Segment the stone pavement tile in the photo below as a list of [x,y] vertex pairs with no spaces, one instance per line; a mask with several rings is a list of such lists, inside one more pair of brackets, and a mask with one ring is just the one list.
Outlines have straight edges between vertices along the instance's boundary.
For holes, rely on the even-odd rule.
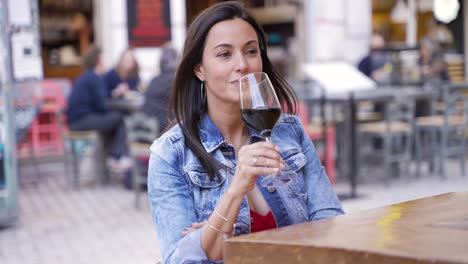
[[19,247],[15,247],[11,246],[12,244],[17,245],[19,245],[17,236],[15,232],[8,228],[4,229],[0,229],[0,259],[10,256],[19,255]]
[[[392,179],[387,185],[377,181],[369,181],[370,183],[363,182],[358,185],[357,190],[358,198],[352,199],[348,199],[341,201],[346,212],[349,213],[388,205],[449,192],[468,192],[468,176],[462,177],[460,173],[458,162],[450,160],[447,163],[447,179],[442,179],[437,175],[422,174],[418,179],[413,175],[407,175],[396,179]],[[348,184],[344,183],[334,186],[336,191],[341,193],[349,190]]]
[[[159,244],[156,238],[148,206],[144,206],[139,210],[135,210],[133,206],[134,193],[114,184],[107,186],[85,187],[75,190],[66,185],[63,168],[60,164],[56,166],[48,164],[47,171],[47,180],[42,181],[36,186],[21,186],[18,197],[20,209],[20,217],[18,222],[15,226],[0,230],[0,263],[73,263],[154,263],[159,257]],[[142,199],[142,204],[147,202]],[[28,170],[21,170],[23,173]]]

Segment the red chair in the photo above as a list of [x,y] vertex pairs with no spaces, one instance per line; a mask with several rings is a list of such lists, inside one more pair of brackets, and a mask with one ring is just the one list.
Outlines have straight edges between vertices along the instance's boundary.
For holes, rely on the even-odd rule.
[[44,79],[41,84],[41,98],[42,104],[40,112],[38,116],[33,123],[31,128],[33,145],[36,153],[48,154],[63,155],[64,151],[64,147],[62,137],[60,131],[60,122],[58,113],[62,111],[66,105],[66,97],[71,85],[70,81],[66,79]]
[[334,125],[327,124],[326,130],[324,134],[323,128],[321,122],[310,122],[308,107],[304,102],[300,102],[297,116],[298,116],[302,123],[309,136],[313,142],[324,141],[325,146],[322,148],[317,147],[319,145],[314,143],[314,144],[317,148],[318,153],[321,160],[325,167],[326,171],[331,183],[335,184],[336,168],[335,162],[336,158],[336,133]]

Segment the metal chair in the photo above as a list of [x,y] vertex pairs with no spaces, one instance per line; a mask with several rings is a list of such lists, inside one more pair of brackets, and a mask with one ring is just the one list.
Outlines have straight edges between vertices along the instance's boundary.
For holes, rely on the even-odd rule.
[[85,150],[87,146],[93,146],[93,152],[91,153],[93,162],[93,167],[97,179],[98,177],[101,184],[109,180],[108,175],[107,167],[103,145],[103,141],[98,131],[93,130],[79,131],[69,130],[65,123],[65,117],[62,111],[57,112],[60,127],[60,131],[64,144],[65,155],[64,156],[64,163],[66,174],[69,175],[70,169],[69,164],[71,159],[71,177],[67,177],[70,186],[72,186],[76,189],[79,189],[80,185],[80,163],[87,154]]
[[468,91],[468,84],[463,84],[457,85],[447,84],[441,86],[442,107],[439,106],[443,110],[433,115],[421,117],[417,118],[415,122],[415,145],[416,167],[416,175],[420,175],[420,167],[422,159],[429,159],[432,164],[438,158],[439,173],[440,177],[446,179],[445,162],[446,158],[454,155],[458,155],[462,175],[465,176],[465,152],[468,108],[466,91]]
[[146,184],[148,164],[151,143],[155,140],[158,135],[159,129],[159,124],[156,118],[151,117],[141,112],[136,112],[125,118],[125,124],[127,132],[127,138],[130,154],[133,161],[132,171],[131,169],[132,177],[132,187],[135,192],[135,208],[139,208],[140,195]]
[[[33,144],[29,130],[25,136],[26,138],[22,140],[20,144],[17,147],[18,168],[19,182],[20,184],[27,183],[31,183],[36,187],[41,178],[40,165],[39,159],[35,153]],[[23,178],[21,171],[22,166],[26,160],[31,160],[34,170],[34,174],[27,178],[30,179],[26,182]],[[23,153],[27,151],[27,156]]]
[[[325,124],[325,130],[323,124],[320,119],[310,120],[309,115],[309,110],[307,106],[303,101],[299,105],[298,116],[302,123],[308,135],[314,143],[318,149],[317,150],[319,154],[320,158],[323,162],[325,166],[326,171],[331,183],[335,184],[336,170],[335,162],[336,158],[336,137],[335,126],[332,124]],[[324,141],[323,147],[319,148],[318,141]]]
[[[32,183],[36,187],[41,178],[39,157],[36,155],[36,151],[34,147],[32,128],[32,124],[37,121],[35,119],[39,109],[31,106],[26,106],[24,107],[17,107],[15,110],[14,115],[17,127],[16,128],[17,148],[16,148],[18,160],[18,168],[19,182],[20,184],[27,183]],[[27,182],[22,175],[21,170],[23,164],[27,162],[24,161],[31,161],[34,169],[34,173],[28,178]]]
[[72,184],[77,190],[80,186],[80,161],[89,154],[85,152],[86,146],[91,146],[94,148],[92,154],[94,168],[100,183],[106,182],[107,168],[104,156],[104,151],[102,148],[103,144],[98,132],[93,130],[87,131],[77,131],[67,130],[69,131],[64,131],[62,135],[64,140],[66,152],[65,161],[66,170],[68,173],[68,158],[71,157],[72,171]]
[[[400,175],[403,164],[407,173],[409,169],[411,158],[411,151],[414,116],[414,102],[413,98],[409,98],[402,95],[395,98],[392,102],[388,102],[384,107],[384,120],[380,121],[361,123],[358,126],[359,139],[361,146],[359,155],[361,159],[365,158],[368,162],[378,158],[383,161],[383,166],[387,175],[386,180],[394,176],[393,171]],[[382,147],[376,146],[376,138],[381,138]],[[367,149],[363,147],[367,145],[368,153],[364,153]]]

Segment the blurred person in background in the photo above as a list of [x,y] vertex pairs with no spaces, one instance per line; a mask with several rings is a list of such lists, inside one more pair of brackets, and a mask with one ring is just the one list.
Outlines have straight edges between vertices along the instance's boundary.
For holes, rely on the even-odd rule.
[[438,46],[435,42],[428,38],[423,38],[420,43],[420,56],[419,63],[421,75],[424,82],[439,81],[445,81],[449,80],[446,63],[443,57],[444,55],[442,50]]
[[370,40],[370,50],[368,54],[358,62],[358,70],[370,78],[377,82],[382,82],[389,78],[390,71],[389,66],[389,59],[386,53],[382,52],[378,52],[385,47],[385,39],[381,34],[377,33],[372,33]]
[[107,72],[104,77],[106,83],[107,89],[107,96],[115,98],[118,97],[124,97],[132,93],[129,91],[137,91],[140,83],[139,70],[139,65],[133,53],[133,49],[130,48],[123,51],[116,66],[112,69]]
[[[422,82],[426,85],[437,84],[443,81],[448,81],[449,79],[446,62],[445,62],[443,57],[443,53],[434,41],[429,38],[423,38],[420,43],[420,56],[418,62]],[[420,99],[416,101],[415,110],[415,116],[425,116],[431,114],[431,100],[427,99]]]
[[178,61],[177,51],[171,47],[163,47],[161,53],[161,55],[159,60],[160,74],[153,78],[149,84],[145,92],[145,101],[141,109],[146,115],[155,117],[158,120],[160,132],[161,134],[167,126],[172,117],[168,115],[168,107],[169,101]]
[[[383,83],[389,80],[391,72],[391,66],[389,57],[386,53],[378,50],[385,48],[386,44],[385,40],[382,34],[375,32],[371,36],[369,46],[370,49],[368,54],[358,63],[358,70],[373,80],[378,83]],[[374,103],[374,111],[377,113],[383,113],[385,103]],[[375,139],[375,147],[379,147],[381,144],[379,139]]]
[[455,42],[453,34],[450,30],[447,25],[442,22],[439,22],[434,19],[432,19],[428,21],[427,28],[428,34],[427,32],[426,38],[429,39],[434,43],[441,49],[446,50],[450,49],[455,47],[454,46]]
[[[266,35],[260,26],[237,1],[229,1],[213,5],[196,17],[188,29],[182,57],[176,72],[170,105],[177,122],[152,144],[148,174],[148,197],[161,248],[163,263],[219,263],[223,258],[224,240],[228,237],[331,217],[344,213],[311,141],[295,113],[297,101],[294,91],[274,67],[268,57]],[[272,142],[266,142],[258,132],[247,127],[241,118],[239,80],[244,75],[253,72],[264,72],[268,74],[284,111],[272,132]],[[279,171],[286,164],[298,173],[286,183],[273,188],[265,187],[260,183],[265,176]]]
[[66,111],[68,127],[72,130],[77,131],[96,130],[103,135],[104,144],[107,156],[108,167],[112,170],[126,170],[130,165],[130,160],[127,156],[128,150],[126,143],[126,132],[122,114],[108,109],[106,105],[106,87],[104,79],[102,77],[104,70],[102,63],[102,57],[100,48],[96,47],[91,47],[85,54],[83,58],[83,64],[85,71],[75,81],[67,102],[67,107]]

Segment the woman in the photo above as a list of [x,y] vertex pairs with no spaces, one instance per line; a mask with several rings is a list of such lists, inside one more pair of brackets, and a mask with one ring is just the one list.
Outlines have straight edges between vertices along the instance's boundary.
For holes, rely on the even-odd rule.
[[145,92],[145,101],[141,109],[145,114],[151,117],[155,117],[158,121],[159,127],[158,135],[164,131],[168,124],[168,105],[177,66],[178,59],[176,50],[170,46],[162,48],[159,63],[160,73],[151,80]]
[[[292,90],[272,66],[267,56],[265,34],[252,17],[248,15],[242,6],[235,2],[224,2],[212,6],[201,13],[189,27],[181,61],[177,70],[171,102],[171,107],[178,123],[153,143],[148,175],[148,193],[153,217],[161,245],[161,251],[165,263],[206,263],[223,259],[223,240],[229,237],[261,230],[325,218],[343,213],[340,203],[332,188],[310,139],[306,135],[297,117],[283,114],[272,132],[272,143],[259,140],[258,133],[247,128],[241,120],[239,101],[239,78],[247,73],[263,71],[268,74],[275,88],[280,101],[288,113],[295,110],[295,96]],[[298,176],[275,188],[264,188],[259,183],[264,176],[278,171],[282,167],[281,158],[291,167],[297,169]]]
[[133,53],[133,49],[126,49],[121,55],[117,64],[115,67],[107,72],[104,77],[106,82],[107,88],[107,93],[108,97],[120,97],[124,96],[130,91],[136,91],[140,82],[139,73],[139,67],[138,63],[135,58]]
[[443,53],[439,50],[434,42],[427,38],[420,41],[420,53],[419,64],[422,77],[423,81],[427,82],[434,81],[446,81],[450,78],[448,76],[446,64],[443,57]]
[[[427,38],[423,38],[420,43],[420,51],[419,49],[420,56],[418,60],[419,69],[421,74],[421,81],[426,85],[438,86],[440,82],[444,82],[449,80],[446,64],[444,60],[443,55],[439,50],[436,44],[431,40]],[[431,99],[423,98],[425,99],[417,99],[415,107],[415,116],[417,117],[431,115]]]

